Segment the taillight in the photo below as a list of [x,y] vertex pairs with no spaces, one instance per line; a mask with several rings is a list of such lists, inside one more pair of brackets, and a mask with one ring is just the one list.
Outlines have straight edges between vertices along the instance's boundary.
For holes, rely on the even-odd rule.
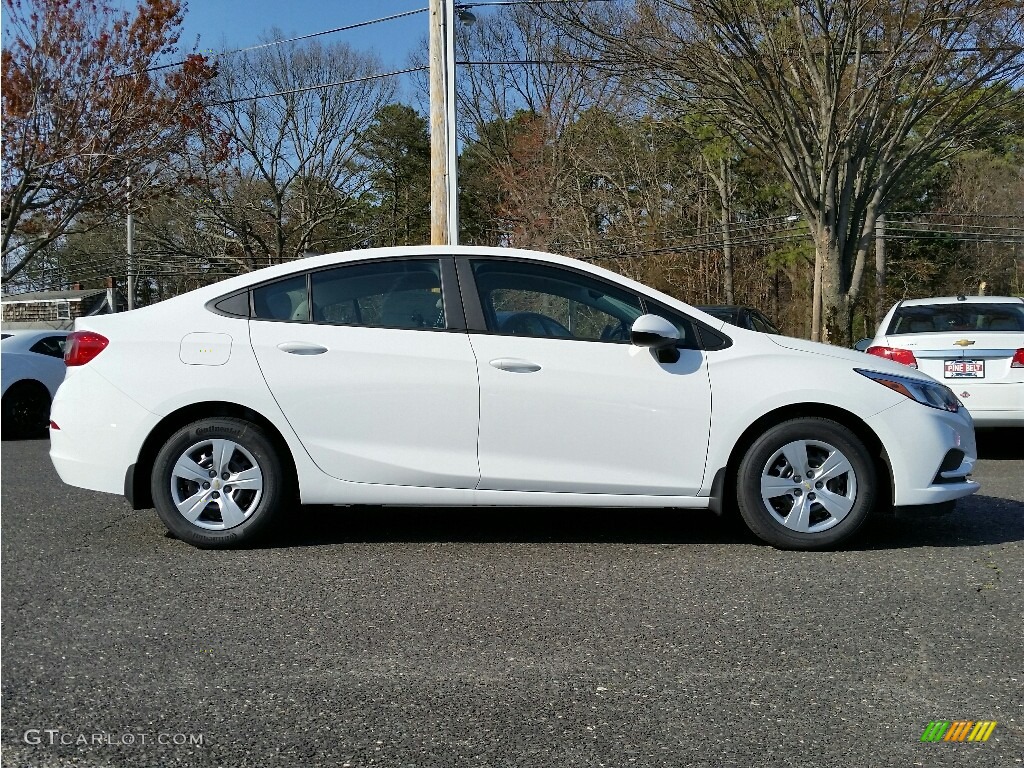
[[64,359],[66,366],[79,366],[90,362],[108,346],[109,340],[100,334],[90,331],[77,331],[69,334],[65,343]]
[[872,346],[865,351],[870,354],[894,361],[898,363],[917,368],[917,361],[911,350],[881,346]]
[[1024,368],[1024,348],[1016,350],[1011,362],[1011,367],[1016,368]]

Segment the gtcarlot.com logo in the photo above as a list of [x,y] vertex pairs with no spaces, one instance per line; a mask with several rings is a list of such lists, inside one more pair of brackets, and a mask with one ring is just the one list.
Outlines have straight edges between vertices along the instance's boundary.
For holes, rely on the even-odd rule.
[[23,735],[24,742],[31,745],[68,746],[144,746],[157,744],[167,746],[204,746],[204,736],[200,733],[172,733],[168,732],[148,733],[130,731],[122,732],[84,732],[76,733],[63,731],[59,729],[28,729]]
[[928,724],[920,738],[921,742],[964,742],[980,742],[987,741],[997,725],[997,721],[933,721]]

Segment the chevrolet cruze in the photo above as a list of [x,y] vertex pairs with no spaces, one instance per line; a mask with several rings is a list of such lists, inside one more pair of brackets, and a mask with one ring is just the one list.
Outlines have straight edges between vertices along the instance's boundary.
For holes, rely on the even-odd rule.
[[1024,297],[959,296],[900,301],[892,307],[883,320],[867,352],[915,368],[947,384],[970,411],[974,423],[979,427],[1024,427]]
[[318,256],[260,270],[131,313],[79,319],[66,347],[67,375],[51,411],[51,459],[64,482],[125,496],[135,508],[154,508],[173,535],[202,548],[246,545],[289,521],[300,503],[337,505],[657,507],[718,510],[735,505],[755,535],[779,548],[829,548],[849,538],[878,507],[938,504],[974,493],[979,486],[968,477],[977,458],[972,419],[949,388],[916,370],[850,350],[736,328],[657,291],[591,264],[543,253],[497,248],[423,246]]

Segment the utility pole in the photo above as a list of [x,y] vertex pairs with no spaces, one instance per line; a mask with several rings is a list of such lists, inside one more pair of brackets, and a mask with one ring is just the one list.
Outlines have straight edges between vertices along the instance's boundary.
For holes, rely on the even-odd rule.
[[884,212],[878,214],[876,219],[875,240],[875,279],[876,297],[874,322],[876,327],[880,324],[888,309],[886,302],[887,274],[886,235],[886,217]]
[[446,125],[447,160],[446,169],[447,191],[447,225],[450,245],[458,245],[459,240],[458,221],[457,146],[456,111],[456,67],[455,40],[455,0],[443,0],[445,13],[445,29]]
[[448,192],[449,188],[446,171],[448,162],[447,131],[447,94],[445,66],[447,58],[447,47],[445,39],[445,0],[429,0],[429,71],[430,93],[431,179],[431,245],[449,245],[450,238],[448,210],[449,206]]
[[[126,292],[127,294],[127,308],[130,312],[134,307],[133,241],[134,229],[131,188],[131,177],[129,176],[126,181],[127,187],[127,284]],[[112,310],[116,312],[116,297]]]
[[431,243],[437,245],[458,245],[456,95],[455,80],[456,74],[455,35],[454,28],[456,13],[468,24],[473,23],[473,16],[464,9],[456,9],[455,0],[430,0],[429,12],[430,20],[429,51],[430,77],[431,175]]

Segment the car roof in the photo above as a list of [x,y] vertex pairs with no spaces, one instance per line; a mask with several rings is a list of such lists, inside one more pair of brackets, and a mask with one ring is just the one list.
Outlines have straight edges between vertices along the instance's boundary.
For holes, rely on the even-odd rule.
[[[445,256],[522,260],[534,260],[553,265],[560,265],[578,269],[636,291],[670,306],[679,305],[683,308],[697,308],[654,288],[602,267],[590,260],[575,259],[552,253],[533,250],[501,247],[475,246],[420,245],[362,249],[310,256],[231,277],[176,297],[172,301],[189,297],[195,301],[204,302],[296,273],[371,260],[384,260],[392,258],[441,257]],[[722,328],[722,320],[708,314],[704,320],[714,328]],[[140,312],[157,309],[168,302],[160,302],[133,311]]]
[[1018,297],[996,296],[954,296],[950,297],[939,297],[903,300],[898,306],[905,307],[950,304],[967,304],[1024,303],[1024,298]]

